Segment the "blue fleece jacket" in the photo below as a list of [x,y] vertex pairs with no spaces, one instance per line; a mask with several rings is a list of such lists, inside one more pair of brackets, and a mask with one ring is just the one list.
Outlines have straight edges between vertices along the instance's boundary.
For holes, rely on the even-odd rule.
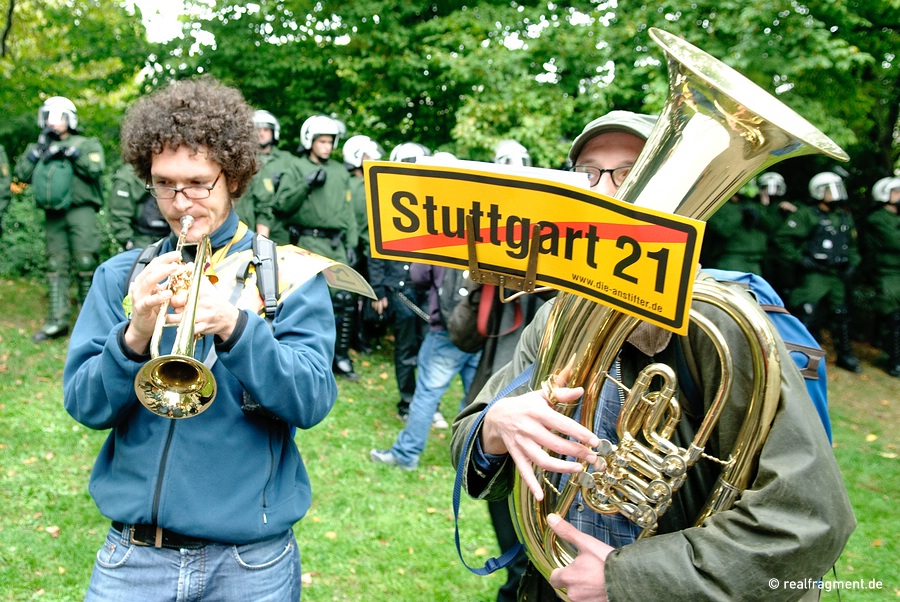
[[[64,401],[67,411],[81,424],[94,429],[112,429],[94,465],[89,489],[102,515],[127,524],[154,524],[187,535],[232,543],[247,543],[262,540],[286,531],[307,512],[311,499],[310,481],[289,427],[310,428],[324,419],[336,400],[337,388],[331,369],[335,335],[332,306],[324,277],[319,273],[279,303],[271,329],[262,317],[245,310],[232,337],[227,342],[208,335],[197,341],[195,356],[203,360],[214,346],[216,358],[212,371],[218,386],[217,398],[207,411],[190,419],[172,420],[156,416],[140,404],[134,392],[134,378],[150,355],[137,355],[124,345],[123,334],[128,323],[122,305],[127,277],[140,251],[134,250],[113,257],[100,266],[73,331],[64,372]],[[244,414],[240,408],[243,389],[284,422]],[[234,212],[210,238],[214,250],[228,243],[237,229],[238,219]],[[252,237],[249,233],[231,247],[228,255],[250,248]],[[159,348],[165,353],[171,348],[175,328],[166,328]],[[163,243],[160,253],[174,249],[171,238]]]

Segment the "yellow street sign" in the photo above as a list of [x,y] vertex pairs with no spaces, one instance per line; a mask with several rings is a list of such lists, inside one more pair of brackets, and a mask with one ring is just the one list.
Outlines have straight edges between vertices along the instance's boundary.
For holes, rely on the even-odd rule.
[[[568,183],[508,173],[487,163],[480,169],[469,168],[472,162],[444,166],[385,162],[365,162],[371,253],[378,258],[429,263],[462,269],[470,268],[470,259],[477,259],[477,269],[526,278],[530,253],[537,253],[535,283],[575,293],[676,332],[686,333],[691,294],[705,224],[700,221],[637,207]],[[467,233],[474,243],[467,245]],[[470,245],[476,257],[470,257]]]

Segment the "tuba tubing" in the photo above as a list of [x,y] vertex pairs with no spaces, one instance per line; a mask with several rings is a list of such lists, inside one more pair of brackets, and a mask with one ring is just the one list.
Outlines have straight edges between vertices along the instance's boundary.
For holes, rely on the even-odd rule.
[[[734,70],[672,34],[651,27],[650,36],[666,53],[670,87],[665,106],[644,148],[616,195],[623,201],[705,221],[745,183],[756,174],[785,159],[819,152],[838,160],[848,160],[846,153],[802,117]],[[602,441],[598,453],[605,458],[607,468],[570,475],[560,490],[559,479],[534,467],[539,482],[543,483],[544,499],[538,503],[517,471],[510,503],[514,525],[530,559],[548,581],[552,570],[570,565],[577,552],[567,543],[556,538],[545,518],[552,512],[565,517],[580,490],[587,506],[598,513],[621,513],[643,528],[640,537],[651,536],[693,464],[706,455],[703,451],[726,405],[731,389],[733,362],[721,332],[694,307],[690,311],[691,324],[710,338],[720,357],[720,380],[717,392],[691,444],[683,450],[668,440],[681,413],[674,395],[678,387],[673,369],[658,363],[647,367],[631,390],[619,383],[628,396],[617,421],[618,446]],[[571,293],[560,292],[552,308],[535,364],[530,387],[581,386],[586,390],[580,404],[556,405],[554,409],[572,418],[580,407],[580,422],[592,432],[600,391],[622,346],[641,320]],[[728,460],[713,459],[724,468],[695,524],[731,506],[749,482],[780,398],[781,369],[775,334],[752,300],[718,283],[697,280],[692,302],[709,304],[725,312],[737,325],[749,345],[754,380],[753,392]],[[646,390],[654,376],[662,376],[664,391]]]

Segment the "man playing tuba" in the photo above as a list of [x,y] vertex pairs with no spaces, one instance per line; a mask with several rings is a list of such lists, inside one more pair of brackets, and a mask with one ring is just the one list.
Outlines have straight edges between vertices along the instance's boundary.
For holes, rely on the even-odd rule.
[[[547,522],[558,538],[577,547],[577,555],[569,565],[553,570],[548,581],[531,564],[519,589],[519,600],[538,601],[557,600],[557,589],[573,601],[638,600],[795,600],[834,564],[856,523],[827,437],[804,386],[803,380],[778,337],[777,351],[783,357],[780,395],[771,428],[748,486],[731,509],[712,515],[699,527],[692,526],[707,500],[718,468],[708,460],[699,461],[661,519],[655,537],[636,540],[642,529],[620,514],[599,514],[587,509],[578,497],[566,516],[547,515]],[[602,438],[618,444],[616,424],[622,401],[618,387],[606,380],[595,415],[595,432],[552,409],[547,390],[529,391],[524,385],[490,407],[472,438],[469,434],[482,412],[503,387],[535,361],[554,301],[545,304],[519,340],[512,362],[493,375],[474,403],[460,414],[453,425],[452,454],[454,464],[464,462],[464,487],[472,497],[499,500],[511,494],[516,471],[537,500],[545,495],[533,467],[573,475],[583,471],[581,462],[598,463],[598,454],[592,450]],[[708,338],[692,324],[686,337],[643,324],[631,334],[610,370],[613,377],[630,384],[641,369],[652,362],[685,366],[699,391],[694,404],[686,392],[677,391],[688,419],[682,419],[673,442],[685,447],[712,402],[720,376],[718,356]],[[651,131],[654,117],[616,110],[588,124],[569,150],[574,170],[587,173],[594,191],[614,196],[630,170]],[[753,378],[746,340],[723,311],[706,304],[693,304],[722,331],[734,359],[734,384],[722,417],[707,444],[707,453],[727,458],[743,420]],[[585,390],[561,386],[552,391],[555,403],[577,402]],[[811,585],[800,589],[782,587],[783,583],[805,581]]]

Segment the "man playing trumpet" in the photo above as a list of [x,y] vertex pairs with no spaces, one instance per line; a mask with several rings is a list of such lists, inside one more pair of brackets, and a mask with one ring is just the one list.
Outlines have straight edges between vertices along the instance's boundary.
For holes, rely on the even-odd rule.
[[[72,335],[64,375],[65,407],[76,420],[93,429],[111,429],[92,471],[90,491],[101,513],[113,521],[93,571],[86,600],[158,600],[200,596],[221,600],[299,600],[301,562],[292,527],[310,507],[310,483],[293,436],[294,427],[311,428],[326,417],[338,394],[331,368],[335,334],[328,287],[320,269],[295,270],[278,255],[281,296],[270,322],[259,315],[260,297],[252,290],[258,305],[244,309],[246,295],[233,295],[234,277],[215,285],[203,274],[196,299],[161,284],[192,260],[193,243],[210,241],[209,273],[241,252],[250,255],[254,235],[238,219],[233,207],[256,171],[257,140],[251,110],[238,91],[210,79],[177,82],[135,103],[122,125],[122,153],[146,184],[174,233],[159,246],[159,253],[128,283],[140,253],[137,249],[113,257],[99,268]],[[196,355],[210,370],[217,388],[214,404],[186,420],[171,420],[142,407],[135,392],[135,377],[148,361],[157,315],[169,305],[166,323],[175,324],[195,310]],[[165,329],[162,348],[172,346],[172,329]],[[184,226],[184,245],[175,244]]]

